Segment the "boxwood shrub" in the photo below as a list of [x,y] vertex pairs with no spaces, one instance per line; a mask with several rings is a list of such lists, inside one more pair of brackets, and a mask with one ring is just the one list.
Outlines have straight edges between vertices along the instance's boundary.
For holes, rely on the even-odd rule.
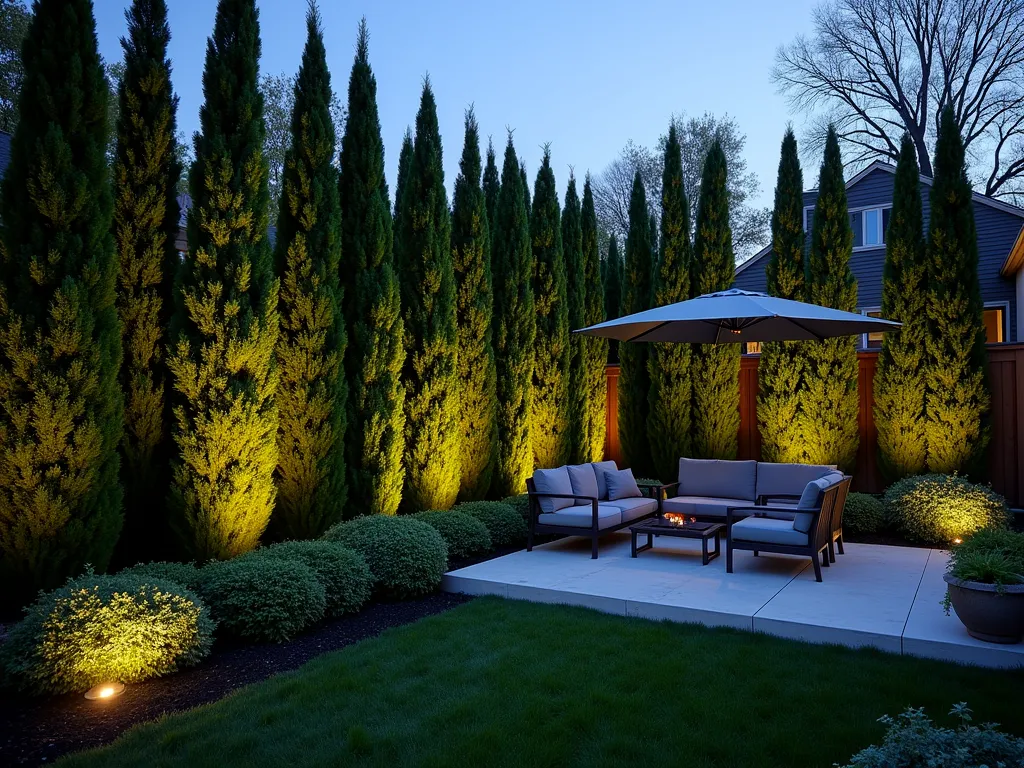
[[501,500],[502,503],[512,507],[520,514],[524,521],[529,521],[529,497],[526,493],[507,497]]
[[523,516],[513,507],[503,502],[487,501],[463,502],[455,506],[452,510],[473,516],[485,525],[490,533],[492,545],[496,548],[505,547],[520,543],[527,537],[527,524]]
[[860,533],[876,533],[885,527],[885,509],[882,500],[875,496],[863,493],[852,492],[848,494],[843,514],[843,526],[845,530]]
[[336,525],[327,531],[324,538],[342,543],[361,553],[374,577],[374,588],[377,595],[385,599],[404,599],[432,592],[439,586],[447,564],[448,550],[444,540],[437,530],[424,522],[408,517],[373,515],[358,518]]
[[208,654],[212,644],[214,624],[207,607],[197,595],[171,582],[131,575],[96,575],[89,572],[59,588],[42,594],[26,610],[26,616],[12,628],[0,648],[0,663],[6,683],[27,691],[54,694],[80,692],[105,681],[139,682],[198,662]]
[[145,579],[159,579],[172,582],[194,591],[200,583],[200,569],[192,563],[183,563],[162,561],[138,564],[120,571],[120,575],[135,576]]
[[209,606],[221,632],[228,636],[250,642],[284,642],[323,618],[326,608],[326,592],[313,570],[299,561],[253,553],[230,561],[210,563],[201,569],[200,593]]
[[884,503],[886,516],[908,539],[925,544],[947,545],[963,538],[974,531],[987,527],[1004,528],[1009,525],[1010,517],[1005,499],[986,485],[973,484],[963,477],[953,475],[929,474],[906,478],[891,485],[885,492]]
[[325,591],[326,615],[334,617],[358,611],[371,597],[373,577],[363,557],[355,551],[337,542],[327,541],[289,541],[270,546],[260,550],[252,556],[273,557],[300,562],[311,568]]
[[492,547],[490,535],[486,526],[475,517],[455,510],[446,511],[428,511],[415,514],[410,517],[426,523],[437,530],[447,544],[449,559],[466,558],[490,551]]

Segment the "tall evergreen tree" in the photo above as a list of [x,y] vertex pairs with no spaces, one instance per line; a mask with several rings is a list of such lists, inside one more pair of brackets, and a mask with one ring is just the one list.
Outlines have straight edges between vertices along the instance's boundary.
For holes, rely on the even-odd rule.
[[526,213],[528,220],[532,214],[532,210],[530,190],[525,164],[525,162],[520,162],[520,181],[523,194]]
[[[640,342],[619,344],[620,374],[618,386],[618,421],[620,440],[625,462],[632,468],[635,475],[649,475],[652,471],[650,446],[647,429],[650,383],[648,368],[648,345]],[[650,309],[652,299],[652,265],[651,230],[645,191],[641,175],[638,171],[634,178],[629,211],[629,230],[625,246],[625,259],[623,271],[621,312],[623,316]]]
[[566,460],[576,464],[586,462],[590,453],[587,437],[584,406],[585,399],[584,336],[572,332],[585,327],[585,311],[586,289],[582,248],[581,209],[574,176],[571,171],[566,191],[562,222],[562,240],[566,279],[567,303],[567,315],[569,334],[569,363],[566,381],[567,432],[566,441]]
[[124,398],[124,432],[121,445],[121,479],[125,494],[125,524],[118,547],[134,562],[146,555],[163,555],[168,537],[166,514],[162,502],[170,483],[171,444],[169,436],[165,334],[173,301],[171,287],[180,260],[174,244],[180,220],[175,191],[182,171],[175,140],[177,99],[172,92],[167,48],[170,37],[165,0],[136,0],[127,12],[128,36],[122,39],[125,66],[118,93],[117,149],[114,170],[114,236],[117,247],[118,275],[117,307],[121,325],[123,356],[119,379]]
[[407,357],[404,368],[406,422],[405,427],[405,491],[402,503],[410,510],[449,509],[458,496],[460,479],[459,402],[457,359],[456,293],[451,240],[451,223],[444,181],[441,144],[434,96],[428,79],[424,84],[416,125],[414,151],[401,201],[402,250],[395,256],[399,269]]
[[927,467],[930,472],[958,472],[978,476],[983,475],[990,432],[988,417],[990,398],[987,382],[987,359],[982,300],[978,275],[977,237],[970,184],[967,177],[963,144],[952,108],[947,105],[940,117],[936,146],[927,250],[927,325],[925,370]]
[[348,87],[348,113],[342,142],[339,185],[342,214],[342,263],[340,271],[345,300],[344,312],[349,343],[343,360],[349,388],[346,440],[346,464],[348,468],[350,507],[356,514],[396,514],[403,487],[404,388],[400,377],[405,360],[404,329],[401,313],[399,285],[394,268],[392,223],[384,167],[384,155],[376,98],[376,82],[368,60],[369,35],[365,18],[360,23],[356,52]]
[[886,240],[886,255],[882,287],[882,316],[903,323],[902,328],[884,334],[874,379],[874,420],[877,431],[879,466],[884,476],[891,481],[922,472],[926,469],[925,398],[925,372],[927,320],[927,295],[922,203],[916,152],[913,142],[908,135],[904,135],[894,181],[893,204]]
[[393,222],[395,232],[394,245],[396,257],[399,249],[398,243],[400,239],[402,206],[403,196],[412,164],[414,151],[413,134],[408,127],[404,135],[399,157],[394,206],[394,218]]
[[108,91],[98,50],[90,0],[38,0],[24,45],[24,78],[10,163],[0,189],[0,552],[0,577],[4,586],[0,602],[13,609],[39,589],[55,587],[90,563],[102,571],[109,562],[122,522],[117,445],[122,433],[123,403],[117,380],[122,352],[116,305],[116,263],[111,227],[113,203],[106,160]]
[[[607,256],[604,262],[604,286],[606,319],[615,319],[621,316],[623,269],[623,263],[618,249],[617,238],[613,233],[610,237]],[[610,341],[608,347],[610,362],[618,362],[619,357],[618,352],[619,345],[617,341]]]
[[486,207],[486,213],[489,226],[490,246],[490,255],[494,250],[494,236],[499,192],[500,188],[500,173],[496,165],[496,158],[493,143],[489,137],[482,184]]
[[[582,426],[585,450],[581,460],[589,462],[599,461],[603,458],[606,435],[607,403],[607,378],[608,340],[585,335],[582,339],[582,371],[583,409]],[[605,318],[604,294],[601,276],[601,263],[598,240],[598,225],[590,175],[585,178],[581,214],[581,250],[583,266],[584,306],[583,326],[588,326],[603,322]]]
[[174,379],[175,440],[178,450],[171,496],[176,525],[186,553],[198,560],[230,558],[255,548],[268,523],[275,503],[274,471],[277,464],[278,413],[274,397],[278,381],[274,354],[278,333],[278,290],[267,233],[269,197],[267,164],[263,156],[264,126],[258,80],[260,45],[258,14],[254,0],[219,0],[213,35],[208,42],[203,83],[205,100],[200,112],[200,130],[195,137],[195,159],[189,179],[192,202],[188,220],[189,257],[179,271],[169,367]]
[[[695,455],[702,458],[735,459],[738,448],[739,413],[739,344],[726,343],[694,345],[691,364],[693,393],[692,410],[693,437],[692,448]],[[696,296],[729,289],[734,280],[735,262],[730,225],[726,158],[720,144],[716,141],[709,152],[703,167],[697,213],[693,258],[691,266],[691,292]]]
[[494,289],[493,338],[496,364],[497,422],[498,449],[492,490],[497,496],[525,493],[525,480],[534,468],[530,430],[531,424],[534,354],[536,335],[536,318],[532,285],[533,264],[530,234],[521,174],[510,134],[505,152],[495,223],[494,250],[492,257]]
[[[691,349],[689,344],[655,343],[650,345],[648,365],[650,380],[648,429],[653,465],[657,477],[666,482],[676,476],[679,458],[690,455],[692,388],[690,364]],[[692,256],[690,233],[689,205],[684,188],[681,148],[674,122],[670,127],[666,145],[662,183],[660,249],[654,276],[654,306],[662,306],[690,299],[690,271]]]
[[344,453],[347,383],[341,371],[347,340],[342,314],[339,282],[341,216],[337,172],[333,164],[336,137],[330,111],[332,91],[319,12],[313,5],[307,15],[307,39],[296,83],[291,133],[292,143],[285,157],[275,253],[276,271],[281,277],[280,311],[281,329],[276,353],[280,378],[277,400],[279,409],[278,450],[278,497],[273,523],[276,534],[284,538],[315,538],[341,519],[348,498]]
[[[799,463],[802,453],[797,419],[806,353],[803,342],[767,342],[763,344],[757,371],[759,387],[757,408],[763,460],[772,462]],[[782,142],[771,224],[772,247],[766,271],[767,293],[786,299],[801,301],[806,299],[804,252],[805,238],[803,227],[803,177],[798,154],[797,141],[792,129],[787,129]]]
[[554,174],[550,164],[550,150],[545,147],[542,163],[536,178],[530,222],[533,259],[533,294],[537,318],[531,434],[535,464],[539,467],[555,467],[565,463],[568,444],[569,415],[568,378],[570,354],[566,272],[562,246],[560,212]]
[[[460,448],[460,498],[467,500],[482,500],[489,490],[496,456],[496,379],[492,334],[493,304],[489,229],[485,194],[480,184],[481,166],[478,125],[472,108],[466,112],[464,146],[454,190],[451,244],[457,288],[458,376],[461,392],[459,440]],[[489,163],[493,162],[493,149],[489,149]]]
[[[841,337],[806,343],[806,366],[803,376],[798,419],[799,441],[803,451],[802,462],[815,464],[837,464],[843,470],[853,470],[859,439],[858,364],[855,337]],[[807,266],[807,297],[811,303],[847,311],[857,311],[857,285],[849,264],[853,242],[838,137],[830,126],[819,178],[819,192],[814,212],[810,250]]]

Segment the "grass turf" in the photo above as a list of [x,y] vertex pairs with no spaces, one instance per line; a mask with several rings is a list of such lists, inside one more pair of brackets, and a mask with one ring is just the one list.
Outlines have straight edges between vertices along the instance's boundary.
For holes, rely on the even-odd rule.
[[978,669],[869,651],[807,645],[762,635],[616,617],[580,609],[484,598],[309,662],[301,669],[240,690],[222,701],[132,729],[112,745],[64,759],[61,766],[114,766],[337,765],[616,765],[634,761],[649,766],[821,766],[843,761],[884,734],[878,716],[921,705],[941,723],[953,702],[968,701],[978,721],[998,721],[1010,732],[1024,735],[1024,711],[1019,705],[1024,673]]

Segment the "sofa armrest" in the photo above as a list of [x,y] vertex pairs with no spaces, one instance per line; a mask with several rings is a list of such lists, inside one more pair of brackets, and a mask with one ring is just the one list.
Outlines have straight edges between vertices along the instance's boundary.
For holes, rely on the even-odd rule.
[[668,485],[657,483],[648,483],[638,482],[637,484],[643,496],[645,488],[656,492],[658,496],[650,496],[650,498],[655,498],[660,502],[663,497],[664,493],[670,486]]
[[756,506],[767,506],[770,500],[799,500],[803,494],[763,494],[758,496],[755,502]]
[[664,492],[666,497],[668,496],[668,491],[671,489],[677,489],[680,483],[677,480],[676,482],[665,484],[661,486],[661,491]]

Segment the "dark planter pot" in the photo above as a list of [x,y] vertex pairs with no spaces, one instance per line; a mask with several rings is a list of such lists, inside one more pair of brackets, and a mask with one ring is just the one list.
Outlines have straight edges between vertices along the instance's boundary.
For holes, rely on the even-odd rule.
[[955,612],[971,636],[987,642],[1006,644],[1020,643],[1024,634],[1024,584],[1009,585],[998,588],[994,585],[960,580],[947,573],[943,577],[948,586],[950,601]]

